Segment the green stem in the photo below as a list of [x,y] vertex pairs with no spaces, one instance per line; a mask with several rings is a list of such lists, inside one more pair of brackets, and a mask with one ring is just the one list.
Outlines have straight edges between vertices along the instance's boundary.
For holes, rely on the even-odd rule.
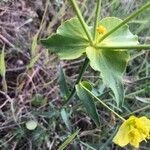
[[90,94],[97,100],[105,107],[113,113],[123,121],[125,121],[125,119],[112,109],[108,106],[101,100],[97,97],[90,91],[84,86],[80,83],[81,86]]
[[138,53],[132,56],[131,55],[130,61],[131,61],[144,54],[145,54],[145,51],[142,51]]
[[150,81],[150,76],[145,76],[147,77],[144,77],[134,81],[135,83],[147,81]]
[[129,46],[123,45],[125,46],[119,45],[118,46],[112,45],[114,46],[97,46],[97,48],[104,49],[145,49],[150,50],[150,45],[135,45],[131,46],[133,45]]
[[79,8],[76,2],[76,0],[70,0],[74,9],[77,16],[84,30],[91,45],[93,45],[93,43],[91,35],[88,29],[87,25],[84,20],[82,16]]
[[103,38],[100,38],[99,42],[101,42],[107,37],[114,32],[127,23],[132,19],[137,16],[148,8],[150,7],[150,2],[149,2],[142,7],[136,11],[128,17],[122,22],[113,29],[111,30],[103,36],[101,37]]
[[95,41],[96,36],[96,32],[98,24],[99,17],[101,8],[101,0],[97,0],[96,11],[95,19],[94,26],[93,38]]
[[[90,59],[86,58],[81,69],[78,77],[75,83],[75,85],[78,84],[81,80],[85,71],[89,64],[89,60]],[[69,102],[72,97],[74,96],[76,89],[75,91],[75,86],[74,87],[70,94],[65,102],[65,104]]]

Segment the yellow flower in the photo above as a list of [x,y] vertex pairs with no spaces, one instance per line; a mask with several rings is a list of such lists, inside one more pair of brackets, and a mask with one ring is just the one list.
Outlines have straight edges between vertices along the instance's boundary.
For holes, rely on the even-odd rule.
[[104,26],[100,25],[97,29],[97,32],[101,34],[105,34],[106,32],[106,28]]
[[150,139],[150,120],[144,116],[139,118],[135,117],[136,116],[131,116],[129,119],[125,120],[119,129],[116,135],[113,140],[113,142],[117,144],[122,147],[123,147],[130,143],[130,144],[136,148],[138,148],[141,141],[145,140],[146,142],[146,139]]

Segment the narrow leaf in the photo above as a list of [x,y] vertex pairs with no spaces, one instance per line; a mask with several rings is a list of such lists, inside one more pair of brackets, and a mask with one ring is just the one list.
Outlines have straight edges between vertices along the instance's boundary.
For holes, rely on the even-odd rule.
[[4,46],[0,55],[0,74],[2,77],[2,85],[3,89],[7,94],[8,87],[7,86],[6,77],[5,79],[6,70],[5,59],[5,55],[4,51],[5,47]]
[[145,98],[136,96],[135,98],[139,101],[147,104],[150,104],[150,98]]
[[88,144],[81,141],[80,142],[80,143],[90,150],[97,150]]
[[6,71],[5,60],[4,47],[3,47],[0,57],[0,75],[3,77],[5,77]]
[[35,57],[35,56],[37,52],[37,44],[39,32],[37,32],[34,36],[32,40],[31,49],[31,56],[34,57]]
[[59,150],[64,150],[71,142],[72,144],[72,142],[74,139],[78,134],[80,130],[77,130],[77,131],[70,135],[58,149]]
[[61,66],[59,68],[59,82],[61,95],[64,99],[65,101],[69,95],[69,91],[66,81],[65,74]]
[[[97,110],[92,96],[86,91],[85,90],[81,85],[82,84],[84,84],[84,86],[86,86],[90,91],[91,89],[90,85],[87,81],[85,85],[85,83],[85,82],[81,83],[80,83],[76,85],[76,88],[77,94],[82,102],[84,106],[85,107],[87,112],[91,118],[92,118],[98,128],[100,126],[100,122]],[[88,83],[88,87],[87,85]]]

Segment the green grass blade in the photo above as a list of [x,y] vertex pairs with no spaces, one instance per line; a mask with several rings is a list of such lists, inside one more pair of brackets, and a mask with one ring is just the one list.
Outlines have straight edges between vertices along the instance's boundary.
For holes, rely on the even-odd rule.
[[90,150],[97,150],[88,144],[81,141],[79,142]]
[[7,94],[7,84],[5,76],[6,75],[6,71],[5,58],[5,53],[4,52],[5,48],[4,46],[0,55],[0,74],[2,77],[2,85],[3,89]]
[[72,142],[74,139],[78,134],[80,130],[77,130],[77,131],[70,135],[58,149],[59,150],[64,150],[71,142],[72,144]]
[[5,60],[5,56],[4,51],[5,48],[3,47],[0,57],[0,74],[3,78],[5,76],[6,72]]

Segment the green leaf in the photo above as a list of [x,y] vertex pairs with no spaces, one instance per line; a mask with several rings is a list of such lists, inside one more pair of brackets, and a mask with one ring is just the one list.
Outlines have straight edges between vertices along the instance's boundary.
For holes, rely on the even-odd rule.
[[100,126],[100,122],[98,114],[94,101],[93,97],[86,91],[85,90],[81,85],[82,84],[87,88],[90,90],[91,90],[91,85],[87,82],[84,81],[84,82],[77,84],[76,87],[77,94],[82,102],[84,106],[85,107],[87,112],[91,118],[92,118],[98,128]]
[[[129,29],[129,27],[127,24],[123,26],[114,32],[105,39],[100,43],[97,44],[108,46],[106,45],[111,46],[130,46],[137,45],[139,44],[138,39],[138,37],[137,36],[132,34]],[[124,21],[121,21],[123,20],[113,17],[107,17],[103,19],[99,22],[99,27],[100,25],[106,28],[106,33],[113,29],[114,28],[119,24]],[[101,34],[97,33],[97,40],[103,36],[103,34]]]
[[52,52],[53,52],[57,53],[60,57],[62,59],[75,59],[81,56],[85,51],[85,49],[89,44],[88,40],[84,31],[78,19],[77,18],[73,18],[63,23],[57,30],[56,34],[52,35],[53,36],[49,37],[46,39],[41,40],[41,43],[45,46]]
[[74,139],[78,134],[80,130],[77,130],[77,131],[70,135],[58,149],[59,150],[64,150]]
[[87,55],[90,60],[90,64],[93,69],[98,71],[101,72],[101,75],[104,83],[111,88],[114,93],[116,102],[118,106],[121,106],[123,102],[124,96],[124,89],[122,81],[122,77],[126,67],[127,63],[129,59],[129,54],[125,51],[118,51],[103,49],[97,49],[90,47],[89,46],[86,50]]
[[[129,55],[126,50],[111,49],[102,49],[90,47],[89,46],[86,50],[87,57],[89,58],[91,67],[95,70],[101,72],[101,75],[104,83],[111,88],[114,93],[116,102],[117,102],[117,106],[121,106],[123,104],[124,96],[124,89],[122,81],[122,77],[124,72],[126,68],[126,66],[129,60]],[[116,46],[129,46],[138,45],[138,40],[137,36],[132,34],[129,29],[128,25],[125,25],[110,35],[100,43],[96,43],[100,46],[108,46],[110,47],[115,45]],[[99,22],[99,26],[102,26],[106,28],[106,33],[113,29],[114,28],[123,21],[119,19],[114,17],[106,17]],[[101,34],[97,33],[96,41],[98,42],[99,40],[103,35],[104,34]]]
[[84,85],[88,90],[92,91],[92,85],[87,81],[83,81],[81,82],[83,86]]

